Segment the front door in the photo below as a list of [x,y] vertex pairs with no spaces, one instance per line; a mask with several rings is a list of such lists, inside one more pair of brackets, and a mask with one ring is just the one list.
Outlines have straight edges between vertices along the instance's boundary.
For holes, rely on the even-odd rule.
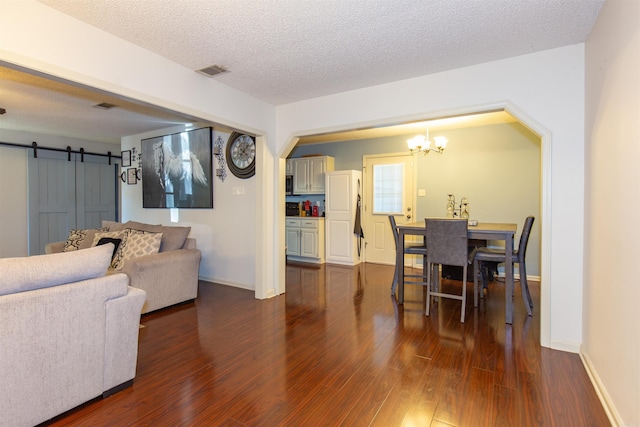
[[365,236],[366,248],[366,262],[394,265],[395,261],[395,243],[388,216],[393,214],[397,224],[414,222],[414,207],[415,203],[413,190],[415,178],[414,173],[414,158],[410,155],[397,154],[399,155],[373,156],[365,156],[364,180],[365,184],[363,211],[367,232]]

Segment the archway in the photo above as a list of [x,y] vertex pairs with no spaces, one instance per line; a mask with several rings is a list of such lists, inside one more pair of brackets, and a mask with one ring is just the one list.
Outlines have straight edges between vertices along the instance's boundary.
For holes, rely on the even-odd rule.
[[[502,103],[471,107],[424,114],[422,120],[432,120],[447,117],[454,117],[503,110],[516,118],[518,122],[540,137],[541,145],[541,187],[540,214],[541,243],[540,268],[541,300],[539,312],[541,324],[541,345],[550,347],[550,293],[548,287],[550,283],[549,277],[551,256],[550,251],[551,213],[550,209],[551,199],[551,132],[536,120],[514,104],[507,102]],[[300,133],[291,139],[279,156],[280,161],[279,182],[284,182],[284,160],[294,148],[301,137],[305,137],[313,133],[308,134]],[[384,124],[385,126],[416,121],[416,115],[408,117],[395,117]],[[280,293],[284,292],[285,261],[283,256],[280,265]],[[353,123],[332,131],[338,132],[347,131],[351,129],[361,129],[365,127],[360,123]],[[281,217],[279,230],[280,234],[284,234],[284,216]],[[279,205],[284,206],[285,197],[282,192]]]

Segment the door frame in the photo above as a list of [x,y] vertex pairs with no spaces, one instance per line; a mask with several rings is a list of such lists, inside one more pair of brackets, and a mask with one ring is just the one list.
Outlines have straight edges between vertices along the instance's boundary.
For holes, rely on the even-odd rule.
[[[371,206],[372,201],[368,199],[368,191],[367,184],[368,180],[367,175],[366,164],[369,159],[393,157],[407,157],[414,159],[413,155],[408,152],[394,152],[390,153],[385,153],[367,154],[363,155],[362,164],[362,169],[363,177],[362,181],[363,185],[362,191],[363,201],[363,206],[366,211],[366,206]],[[411,178],[413,191],[411,193],[411,198],[410,202],[413,210],[413,215],[415,220],[416,212],[415,207],[417,203],[416,189],[417,183],[417,169],[415,163],[413,164]],[[422,257],[409,257],[411,263],[406,265],[415,268],[422,268]],[[365,256],[364,261],[369,262],[366,257],[367,252],[366,250],[367,242],[365,237],[365,248],[364,252]]]

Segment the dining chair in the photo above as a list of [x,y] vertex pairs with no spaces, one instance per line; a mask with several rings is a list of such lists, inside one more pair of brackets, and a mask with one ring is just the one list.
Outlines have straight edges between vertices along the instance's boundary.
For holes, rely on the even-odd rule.
[[[426,272],[425,268],[426,264],[426,256],[427,250],[423,240],[423,243],[405,243],[403,250],[404,255],[419,255],[423,257],[423,275],[404,274],[404,265],[400,265],[396,262],[393,281],[390,294],[395,295],[398,283],[399,274],[403,274],[405,278],[421,278],[421,282],[413,281],[404,281],[405,284],[420,284],[424,286],[427,284]],[[396,253],[399,249],[399,235],[394,215],[388,215],[394,237],[395,247]]]
[[[512,257],[510,261],[515,264],[518,263],[522,296],[529,316],[532,316],[532,310],[534,306],[530,293],[527,280],[526,269],[526,251],[533,223],[535,218],[532,216],[528,216],[525,221],[517,250],[513,251]],[[474,306],[478,307],[478,276],[482,275],[483,289],[486,285],[487,279],[483,273],[486,270],[481,268],[481,263],[486,262],[491,262],[502,263],[507,262],[505,251],[486,247],[478,247],[469,255],[469,263],[473,262],[474,276]],[[480,296],[483,297],[483,290],[480,290]]]
[[[426,303],[425,315],[429,316],[432,296],[449,298],[461,301],[461,323],[465,321],[468,254],[468,219],[433,219],[425,218],[426,235],[426,245],[428,249],[426,258],[428,287]],[[441,290],[439,265],[450,265],[463,267],[462,288],[462,295],[446,293]]]

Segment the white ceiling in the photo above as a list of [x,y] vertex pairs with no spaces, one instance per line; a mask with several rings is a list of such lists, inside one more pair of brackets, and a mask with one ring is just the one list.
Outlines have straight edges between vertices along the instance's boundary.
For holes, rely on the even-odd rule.
[[[585,42],[604,0],[432,0],[179,0],[38,0],[46,5],[176,62],[194,71],[215,64],[226,68],[230,71],[212,78],[275,105],[351,90],[553,48]],[[77,129],[78,135],[86,132],[80,125],[91,123],[88,139],[108,140],[118,144],[121,136],[140,133],[136,128],[146,122],[157,129],[174,120],[188,122],[192,120],[163,112],[159,117],[148,109],[133,108],[134,102],[123,108],[106,111],[110,116],[72,110],[77,106],[67,105],[66,114],[59,118],[50,104],[45,106],[48,119],[57,123],[57,128]],[[42,96],[55,103],[55,89],[31,86],[5,78],[0,69],[0,107],[7,108],[7,114],[0,117],[2,127],[17,110],[11,107],[12,95],[16,92],[24,96],[32,90],[38,99]],[[12,126],[41,126],[42,117],[30,117],[25,106],[24,118],[15,118]],[[68,96],[77,97],[58,87],[60,102],[69,102]],[[34,114],[42,112],[43,102],[30,102]],[[103,95],[98,102],[106,102]]]

